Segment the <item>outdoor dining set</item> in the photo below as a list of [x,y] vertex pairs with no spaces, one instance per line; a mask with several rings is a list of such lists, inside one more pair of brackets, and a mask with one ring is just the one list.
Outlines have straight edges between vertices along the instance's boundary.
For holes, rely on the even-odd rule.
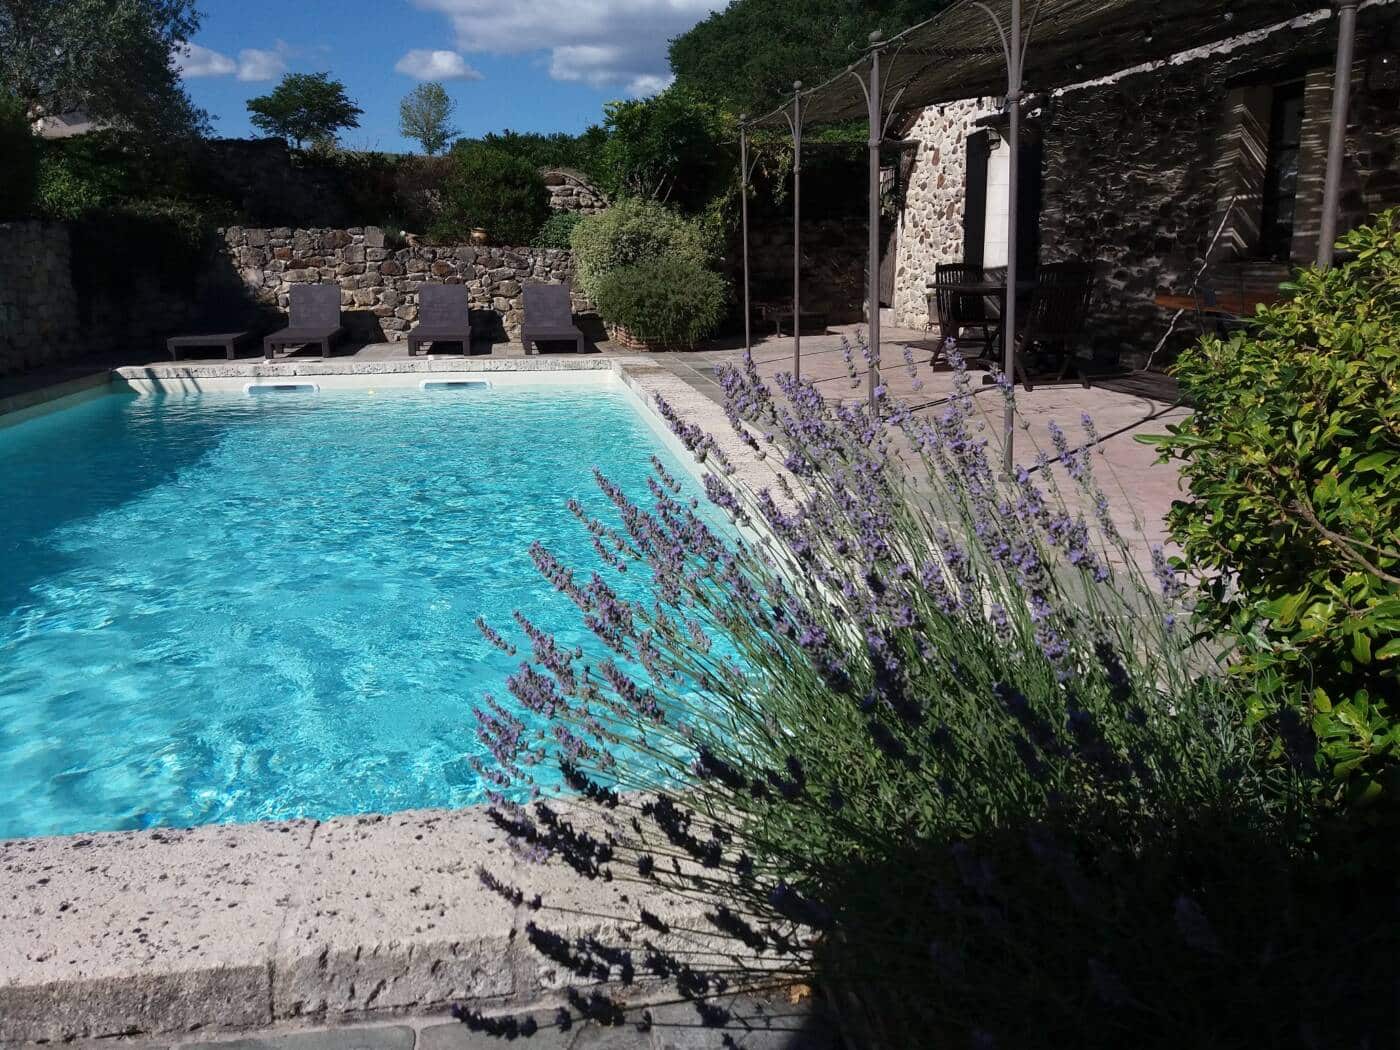
[[1058,382],[1073,368],[1086,387],[1089,379],[1077,359],[1078,345],[1084,331],[1093,289],[1093,266],[1076,260],[1042,265],[1033,277],[1008,282],[1005,269],[963,263],[939,264],[927,288],[930,328],[936,337],[912,345],[932,352],[934,361],[947,360],[950,343],[968,364],[1000,367],[1004,359],[1004,319],[1009,286],[1014,288],[1018,304],[1014,354],[1015,380],[1031,390],[1036,379],[1050,377]]

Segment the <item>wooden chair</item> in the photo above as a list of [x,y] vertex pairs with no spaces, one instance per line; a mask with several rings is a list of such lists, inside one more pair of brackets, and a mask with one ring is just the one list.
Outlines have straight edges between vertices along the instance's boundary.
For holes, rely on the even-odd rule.
[[984,283],[988,279],[980,264],[936,264],[934,280],[928,284],[927,302],[931,327],[938,334],[936,339],[918,341],[909,345],[933,352],[933,360],[946,359],[945,344],[948,338],[956,339],[959,352],[965,360],[976,361],[994,358],[999,339],[999,320],[988,304],[986,296],[958,290],[957,285]]
[[[1073,362],[1075,349],[1084,329],[1093,287],[1093,266],[1077,261],[1043,265],[1039,270],[1027,313],[1025,325],[1018,338],[1015,359],[1019,379],[1027,390],[1033,389],[1028,359],[1032,350],[1042,355],[1058,358],[1059,367],[1055,380],[1062,380]],[[1081,382],[1087,387],[1087,378],[1080,374]]]

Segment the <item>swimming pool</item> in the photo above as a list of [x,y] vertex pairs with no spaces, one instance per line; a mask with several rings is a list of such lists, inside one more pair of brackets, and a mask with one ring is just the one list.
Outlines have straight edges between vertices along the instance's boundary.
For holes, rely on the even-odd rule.
[[237,391],[156,397],[113,392],[0,430],[0,749],[0,838],[466,805],[482,800],[482,788],[467,759],[476,749],[471,708],[485,690],[499,694],[518,661],[486,645],[472,624],[479,614],[504,627],[517,607],[569,644],[590,645],[574,608],[535,573],[525,549],[538,538],[576,568],[599,565],[587,534],[563,506],[571,495],[598,513],[608,506],[591,479],[594,466],[644,497],[649,455],[658,454],[677,478],[688,478],[619,384],[322,390],[249,396]]

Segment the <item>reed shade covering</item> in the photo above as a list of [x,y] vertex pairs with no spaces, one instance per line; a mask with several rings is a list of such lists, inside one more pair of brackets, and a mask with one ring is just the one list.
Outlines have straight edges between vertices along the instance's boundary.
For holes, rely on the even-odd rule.
[[[1039,0],[1022,0],[1023,25],[1030,27],[1025,51],[1024,88],[1029,92],[1044,91],[1105,76],[1307,15],[1329,22],[1332,8],[1319,0]],[[1007,88],[1006,58],[996,29],[986,11],[970,0],[959,0],[934,17],[882,42],[882,93],[887,111],[917,108],[968,98],[1005,96]],[[803,92],[803,124],[811,125],[866,121],[868,102],[855,76],[868,77],[868,55],[830,79]],[[751,127],[787,127],[782,110],[791,108],[792,97],[775,101],[776,109],[747,123]],[[985,0],[1004,27],[1009,23],[1010,0]]]

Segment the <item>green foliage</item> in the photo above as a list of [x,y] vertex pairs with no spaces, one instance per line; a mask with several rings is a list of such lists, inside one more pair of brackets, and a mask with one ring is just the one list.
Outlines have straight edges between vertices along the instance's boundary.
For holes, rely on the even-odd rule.
[[517,132],[509,129],[489,133],[479,139],[459,139],[453,150],[468,150],[477,146],[485,146],[524,160],[536,168],[564,168],[576,170],[595,180],[601,179],[602,169],[602,151],[607,139],[607,131],[600,126],[594,124],[578,135],[559,133],[546,134]]
[[727,309],[727,289],[724,279],[689,256],[666,254],[609,271],[597,282],[593,300],[604,321],[623,326],[632,335],[660,348],[689,349],[715,329],[724,317]]
[[21,99],[31,114],[65,114],[80,110],[96,120],[135,130],[152,140],[165,141],[204,129],[205,116],[192,105],[170,56],[199,29],[199,16],[193,0],[9,0],[0,7],[0,89]]
[[[1165,458],[1179,457],[1191,499],[1175,503],[1167,520],[1189,568],[1202,578],[1200,615],[1209,627],[1228,629],[1241,641],[1234,670],[1265,687],[1280,683],[1290,690],[1295,710],[1313,724],[1324,760],[1340,789],[1355,799],[1400,793],[1400,376],[1400,210],[1392,210],[1345,237],[1339,247],[1353,258],[1330,271],[1306,270],[1298,275],[1291,300],[1260,310],[1251,330],[1224,341],[1208,337],[1181,358],[1176,373],[1196,412],[1167,436],[1155,439]],[[1273,713],[1260,697],[1256,717]]]
[[934,15],[948,0],[877,0],[856,5],[845,0],[737,0],[670,42],[670,62],[678,84],[737,112],[755,116],[771,110],[791,94],[795,79],[812,86],[853,62],[874,28],[891,35]]
[[400,129],[403,135],[420,143],[429,156],[440,153],[459,132],[450,123],[455,105],[440,82],[427,82],[417,86],[400,102]]
[[570,238],[575,227],[582,221],[583,217],[580,213],[559,211],[552,214],[539,229],[533,241],[533,246],[544,248],[566,249],[570,248]]
[[248,100],[247,107],[253,125],[268,134],[283,137],[299,149],[308,140],[332,140],[341,129],[358,127],[363,111],[349,99],[341,82],[332,80],[326,72],[312,73],[288,73],[271,93]]
[[27,118],[24,105],[17,99],[0,91],[0,221],[28,216],[34,207],[38,160],[38,145]]
[[452,169],[442,190],[443,209],[433,235],[442,239],[462,239],[473,228],[483,228],[499,244],[528,245],[549,216],[548,193],[540,173],[528,162],[488,147],[476,146],[451,151]]
[[605,108],[608,137],[602,151],[604,189],[613,197],[634,196],[670,204],[688,211],[699,210],[732,174],[732,152],[721,148],[726,126],[720,110],[686,88],[674,86],[650,98],[610,102]]
[[613,270],[642,263],[665,255],[681,257],[699,266],[709,266],[716,253],[717,245],[708,230],[653,201],[637,199],[623,199],[604,212],[584,218],[573,231],[569,242],[575,253],[576,283],[582,293],[594,298],[603,278]]

